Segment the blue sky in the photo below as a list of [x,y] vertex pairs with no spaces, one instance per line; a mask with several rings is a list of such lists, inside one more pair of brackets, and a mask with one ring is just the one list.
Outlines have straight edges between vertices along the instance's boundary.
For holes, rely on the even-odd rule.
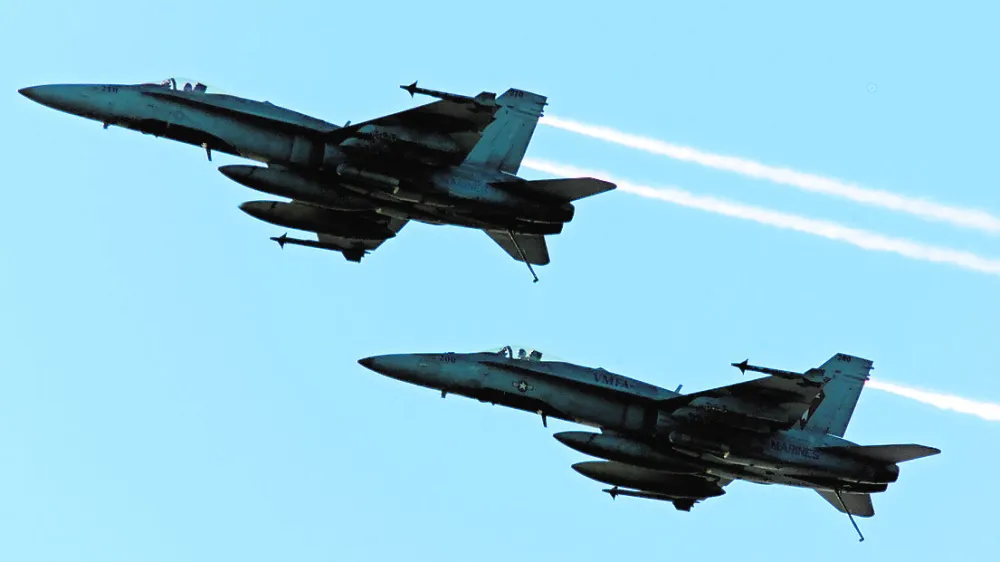
[[[482,349],[517,342],[667,387],[708,388],[741,380],[729,362],[743,360],[800,371],[842,351],[872,359],[879,379],[998,402],[1000,278],[934,265],[619,193],[583,200],[572,223],[549,243],[553,260],[536,283],[485,236],[470,230],[412,224],[358,266],[328,253],[276,246],[266,238],[284,232],[240,213],[238,203],[264,198],[214,171],[233,157],[208,163],[201,150],[57,113],[18,96],[17,88],[43,83],[98,82],[131,83],[182,75],[338,122],[368,118],[415,105],[396,85],[410,82],[463,93],[519,87],[549,96],[548,113],[844,179],[886,190],[999,212],[996,6],[987,2],[957,2],[933,9],[900,2],[844,2],[821,9],[796,2],[594,3],[336,2],[139,4],[109,1],[0,4],[0,114],[5,206],[0,235],[0,559],[21,561],[374,560],[433,557],[438,560],[597,560],[660,557],[759,560],[805,556],[817,560],[955,557],[990,552],[1000,546],[993,510],[1000,497],[994,477],[1000,425],[868,389],[846,437],[864,443],[922,443],[942,448],[944,454],[905,465],[899,482],[875,499],[876,517],[860,522],[868,540],[859,546],[845,518],[810,491],[734,483],[725,497],[701,503],[688,515],[656,502],[609,498],[568,466],[584,458],[550,437],[572,425],[464,400],[380,378],[355,362],[375,353]],[[536,132],[529,155],[919,240],[1000,257],[996,238],[669,160],[544,127]]]

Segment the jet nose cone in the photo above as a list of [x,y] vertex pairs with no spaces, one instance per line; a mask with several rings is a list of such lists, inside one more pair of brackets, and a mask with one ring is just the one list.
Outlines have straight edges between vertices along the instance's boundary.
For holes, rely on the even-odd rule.
[[406,354],[391,354],[367,357],[359,360],[358,363],[368,369],[385,376],[406,382],[429,382],[435,377],[428,371],[426,362],[420,355]]
[[42,85],[23,88],[19,90],[21,94],[35,102],[57,110],[88,117],[97,115],[100,111],[97,94],[94,86],[90,85],[56,84],[54,85]]
[[409,356],[403,355],[383,355],[367,357],[359,360],[358,363],[364,367],[380,374],[396,377],[410,370],[413,366]]
[[19,89],[18,92],[29,99],[38,103],[49,106],[53,106],[58,99],[58,86],[46,85],[40,86],[32,86]]

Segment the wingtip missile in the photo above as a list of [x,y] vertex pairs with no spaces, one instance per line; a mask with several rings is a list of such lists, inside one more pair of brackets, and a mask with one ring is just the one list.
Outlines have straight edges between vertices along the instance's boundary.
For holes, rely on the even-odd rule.
[[280,248],[283,249],[285,245],[285,243],[288,241],[287,232],[279,237],[270,237],[270,239],[278,243]]
[[472,104],[475,108],[496,109],[496,104],[495,99],[497,94],[490,92],[483,92],[474,97],[451,93],[419,87],[417,81],[407,85],[400,85],[399,87],[410,94],[411,98],[418,94],[420,94],[456,103]]
[[758,366],[749,364],[748,359],[738,363],[732,363],[731,366],[738,368],[744,375],[747,371],[754,372],[790,379],[803,379],[815,382],[824,372],[819,369],[811,369],[806,374]]
[[409,85],[400,85],[399,87],[404,90],[408,92],[413,98],[420,88],[417,85],[417,81],[415,81]]

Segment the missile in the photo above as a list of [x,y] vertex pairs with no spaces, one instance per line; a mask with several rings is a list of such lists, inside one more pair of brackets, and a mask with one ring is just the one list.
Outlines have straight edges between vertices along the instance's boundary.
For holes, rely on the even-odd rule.
[[661,501],[671,501],[677,509],[683,511],[690,511],[696,500],[690,499],[681,499],[663,494],[635,490],[623,489],[616,486],[612,488],[601,490],[607,493],[614,499],[618,496],[622,496],[649,499]]
[[677,458],[676,454],[659,451],[645,443],[619,436],[579,431],[557,432],[553,437],[565,445],[584,454],[613,461],[676,474],[693,474],[703,472],[699,467],[687,461],[690,457]]
[[486,109],[493,110],[496,106],[495,99],[497,94],[490,92],[483,92],[473,98],[468,96],[423,88],[417,86],[417,80],[409,85],[400,85],[399,87],[409,93],[413,97],[417,94],[425,95],[447,101],[458,103],[464,103],[471,104],[478,109]]
[[288,237],[286,233],[278,237],[271,237],[270,239],[278,243],[280,248],[284,248],[285,244],[289,244],[315,248],[342,252],[345,258],[349,261],[360,262],[362,257],[368,252],[363,248],[348,247],[328,242],[293,238]]
[[286,170],[246,165],[227,165],[219,168],[220,172],[230,179],[249,188],[266,193],[310,203],[332,209],[343,211],[365,211],[374,209],[375,205],[367,199],[345,192],[337,187],[336,182],[327,182]]
[[383,240],[394,237],[395,233],[383,225],[372,221],[357,217],[355,213],[340,212],[302,203],[289,203],[270,201],[250,201],[240,205],[240,209],[255,218],[276,225],[299,230],[310,231],[334,236],[365,240]]
[[670,501],[676,498],[663,494],[635,490],[623,489],[616,486],[612,488],[601,490],[604,492],[609,494],[614,500],[617,496],[622,496],[642,498],[653,499],[664,501]]
[[805,379],[814,382],[820,382],[819,377],[823,374],[823,370],[819,369],[811,369],[805,373],[798,373],[776,369],[751,365],[748,363],[748,359],[738,363],[732,363],[731,366],[738,368],[743,375],[748,371],[771,375],[788,379]]
[[699,499],[724,495],[725,491],[714,482],[693,475],[681,475],[643,468],[611,461],[587,461],[574,464],[572,468],[586,477],[606,484],[652,492],[675,498]]

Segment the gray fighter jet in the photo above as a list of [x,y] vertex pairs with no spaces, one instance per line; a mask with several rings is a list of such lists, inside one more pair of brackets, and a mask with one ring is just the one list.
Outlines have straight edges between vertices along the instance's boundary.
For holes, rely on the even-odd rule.
[[428,95],[440,101],[360,123],[339,126],[275,105],[225,94],[194,80],[172,78],[161,82],[130,85],[102,84],[34,86],[19,92],[42,105],[101,122],[203,147],[210,161],[214,150],[263,162],[267,166],[225,165],[219,170],[231,179],[253,189],[288,198],[293,201],[251,201],[240,208],[255,218],[278,225],[316,233],[316,240],[273,236],[281,247],[292,244],[342,252],[347,260],[356,261],[396,234],[409,220],[482,229],[515,259],[525,262],[537,282],[532,266],[550,262],[544,235],[557,234],[574,216],[573,201],[613,189],[614,184],[590,177],[527,181],[516,175],[546,101],[544,96],[512,88],[499,97],[487,91],[472,97],[421,88],[415,83],[400,87],[412,94]]
[[678,510],[689,511],[696,502],[725,494],[724,488],[734,480],[810,488],[848,517],[861,538],[854,516],[867,517],[875,515],[870,494],[884,491],[899,477],[899,463],[940,453],[939,449],[913,444],[861,446],[842,438],[873,364],[869,360],[838,353],[820,367],[798,373],[750,365],[747,361],[732,364],[741,370],[762,373],[768,376],[728,386],[687,394],[672,391],[601,369],[542,359],[540,351],[522,349],[516,353],[509,347],[480,353],[402,354],[367,357],[358,362],[366,368],[402,381],[440,390],[442,397],[450,393],[540,414],[546,427],[548,416],[600,428],[600,433],[573,431],[554,434],[555,439],[577,451],[606,460],[576,463],[572,468],[585,476],[612,486],[604,491],[612,497],[625,496],[670,501]]

